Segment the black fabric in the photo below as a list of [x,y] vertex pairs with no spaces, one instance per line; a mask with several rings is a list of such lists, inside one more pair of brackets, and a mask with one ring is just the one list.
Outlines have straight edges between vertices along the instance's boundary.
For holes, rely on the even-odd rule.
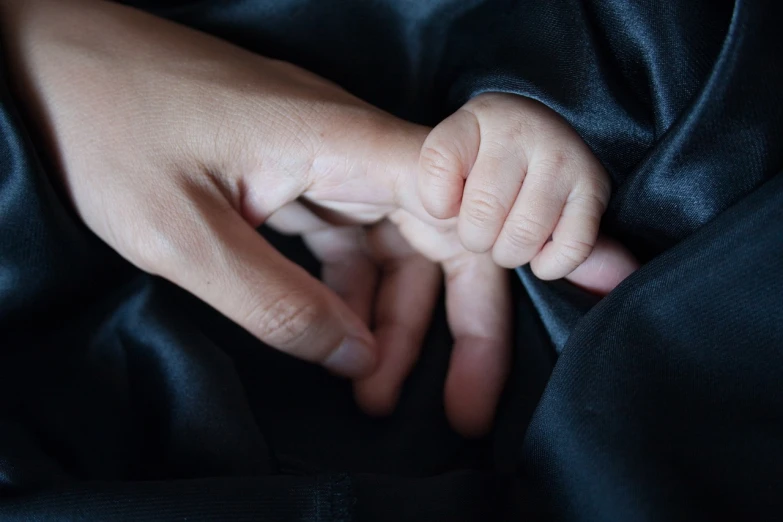
[[[407,383],[398,409],[390,419],[367,419],[354,406],[348,383],[268,349],[182,291],[130,267],[83,227],[58,191],[46,154],[3,81],[0,93],[0,520],[619,520],[778,520],[783,518],[783,42],[783,6],[775,0],[565,0],[554,2],[495,0],[206,0],[142,3],[153,12],[223,37],[263,54],[292,61],[332,79],[363,98],[407,119],[434,124],[478,92],[503,91],[536,98],[566,117],[613,175],[615,190],[604,228],[628,245],[646,265],[601,302],[564,283],[540,283],[525,268],[510,282],[515,292],[515,361],[493,434],[481,441],[464,441],[448,429],[441,403],[450,341],[442,308],[438,310],[421,360]],[[316,273],[317,266],[298,241],[271,237],[285,253]]]

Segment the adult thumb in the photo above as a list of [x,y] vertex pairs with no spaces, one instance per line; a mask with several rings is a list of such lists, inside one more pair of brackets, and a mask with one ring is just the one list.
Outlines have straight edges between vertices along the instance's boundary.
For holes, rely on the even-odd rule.
[[227,204],[213,203],[192,213],[186,230],[164,236],[178,239],[145,259],[142,268],[165,278],[192,293],[269,345],[293,356],[322,365],[333,372],[351,378],[362,378],[375,370],[376,357],[374,340],[366,325],[330,290],[300,267],[289,261],[270,245]]

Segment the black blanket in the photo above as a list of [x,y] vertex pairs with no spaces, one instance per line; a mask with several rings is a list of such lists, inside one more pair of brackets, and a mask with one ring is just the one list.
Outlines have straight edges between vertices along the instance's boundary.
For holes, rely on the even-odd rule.
[[[407,381],[398,411],[388,419],[369,419],[354,406],[350,385],[317,368],[272,351],[186,293],[127,264],[81,225],[61,192],[32,122],[23,117],[3,71],[0,84],[0,520],[317,520],[420,521],[559,520],[570,521],[783,520],[783,4],[778,0],[196,0],[135,3],[160,15],[223,37],[264,55],[288,60],[334,80],[359,96],[401,117],[433,125],[479,92],[500,91],[536,98],[562,115],[588,143],[614,179],[614,194],[604,227],[643,260],[645,266],[600,302],[566,283],[540,283],[524,268],[508,282],[515,287],[515,361],[493,433],[482,441],[465,441],[449,430],[441,405],[450,341],[442,308],[436,315],[420,363]],[[319,268],[297,240],[272,237],[281,250],[316,273]]]

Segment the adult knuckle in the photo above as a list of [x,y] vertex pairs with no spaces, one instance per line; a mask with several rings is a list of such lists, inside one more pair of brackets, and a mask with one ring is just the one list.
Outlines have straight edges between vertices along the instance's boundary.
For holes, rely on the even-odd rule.
[[134,263],[143,271],[157,275],[163,275],[173,256],[167,253],[172,249],[166,244],[170,242],[167,236],[157,233],[150,232],[142,237],[130,240],[132,253],[131,257]]
[[147,217],[136,221],[130,220],[125,224],[125,241],[131,259],[137,267],[149,273],[169,278],[179,263],[186,262],[190,254],[187,247],[189,242],[185,228],[179,219],[174,216],[158,213],[150,209]]
[[295,352],[307,338],[312,330],[318,327],[323,317],[323,308],[317,299],[292,298],[284,298],[271,301],[258,301],[249,306],[245,320],[249,324],[256,325],[265,341],[276,346]]

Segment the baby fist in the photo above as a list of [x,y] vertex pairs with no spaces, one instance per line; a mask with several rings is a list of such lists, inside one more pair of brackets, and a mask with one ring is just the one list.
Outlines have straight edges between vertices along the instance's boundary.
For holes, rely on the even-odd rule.
[[465,249],[479,253],[490,252],[496,264],[510,268],[529,263],[534,274],[545,280],[561,278],[571,273],[590,256],[598,237],[600,222],[610,196],[610,179],[600,163],[575,131],[553,111],[537,101],[509,94],[483,94],[474,98],[432,130],[422,146],[418,184],[419,196],[426,211],[435,218],[444,219],[456,217],[459,237]]

